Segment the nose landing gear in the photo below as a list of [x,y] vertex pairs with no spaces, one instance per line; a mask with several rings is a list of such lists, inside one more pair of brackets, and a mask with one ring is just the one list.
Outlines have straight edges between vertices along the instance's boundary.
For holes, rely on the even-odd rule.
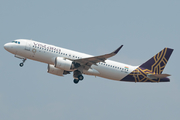
[[21,67],[23,67],[25,62],[27,59],[23,59],[23,62],[18,65]]

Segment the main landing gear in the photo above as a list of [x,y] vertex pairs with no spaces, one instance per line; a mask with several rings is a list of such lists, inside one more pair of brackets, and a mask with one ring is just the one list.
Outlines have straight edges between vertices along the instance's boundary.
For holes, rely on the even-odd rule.
[[76,84],[80,82],[78,81],[82,81],[84,78],[81,72],[77,70],[75,70],[74,73],[73,77],[75,78],[73,82]]
[[79,75],[78,78],[74,79],[73,83],[74,82],[76,84],[80,81],[81,81],[85,78],[81,75]]
[[23,67],[25,62],[27,59],[23,59],[23,62],[18,65],[21,67]]

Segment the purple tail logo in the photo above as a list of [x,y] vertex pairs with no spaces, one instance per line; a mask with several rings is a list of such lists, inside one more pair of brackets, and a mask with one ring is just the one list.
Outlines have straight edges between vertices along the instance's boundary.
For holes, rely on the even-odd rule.
[[147,78],[148,74],[161,74],[163,71],[173,51],[173,49],[168,48],[164,48],[164,49],[150,59],[132,72],[127,76],[120,81],[136,82],[168,82],[170,81],[169,78],[164,78],[150,79],[148,76]]

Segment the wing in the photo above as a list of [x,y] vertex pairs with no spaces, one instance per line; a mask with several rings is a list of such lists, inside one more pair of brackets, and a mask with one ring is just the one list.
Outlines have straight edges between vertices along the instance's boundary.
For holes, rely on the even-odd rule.
[[108,54],[97,56],[93,57],[85,58],[74,60],[73,61],[73,62],[78,63],[82,66],[84,66],[85,69],[89,69],[91,66],[92,65],[97,65],[97,63],[101,62],[105,62],[105,60],[117,54],[119,51],[123,46],[122,44],[120,47],[113,52]]

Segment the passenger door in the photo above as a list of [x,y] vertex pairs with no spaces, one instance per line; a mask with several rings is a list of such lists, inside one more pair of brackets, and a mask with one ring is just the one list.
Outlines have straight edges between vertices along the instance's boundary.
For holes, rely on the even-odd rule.
[[31,51],[31,42],[29,41],[26,42],[25,50],[30,51]]

